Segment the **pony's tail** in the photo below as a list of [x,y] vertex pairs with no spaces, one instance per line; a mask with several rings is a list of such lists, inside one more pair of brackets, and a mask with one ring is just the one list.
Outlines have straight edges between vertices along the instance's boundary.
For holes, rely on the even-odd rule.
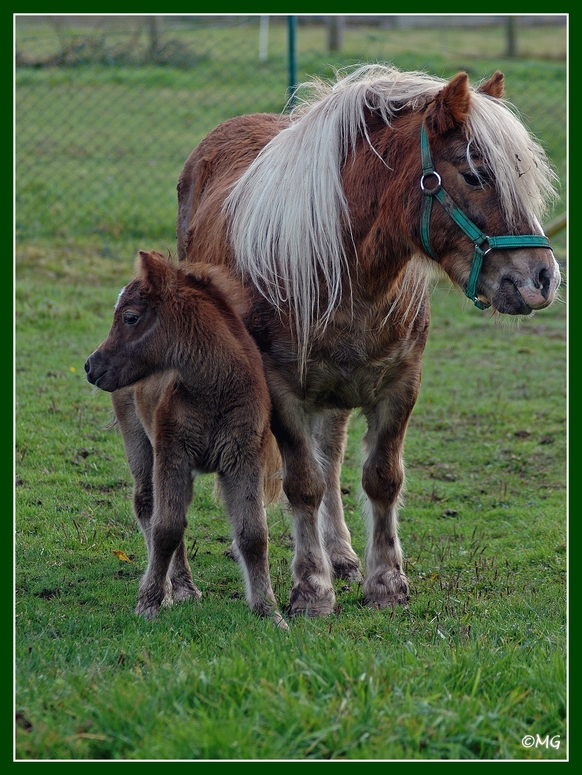
[[270,431],[267,446],[267,450],[263,486],[263,498],[265,506],[278,502],[282,495],[282,462],[278,446],[275,437]]

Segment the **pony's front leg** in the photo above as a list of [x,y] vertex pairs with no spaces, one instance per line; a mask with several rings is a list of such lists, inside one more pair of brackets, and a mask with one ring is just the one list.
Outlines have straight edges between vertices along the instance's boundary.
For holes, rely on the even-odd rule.
[[330,410],[323,415],[316,431],[315,436],[318,446],[318,457],[322,466],[326,482],[326,489],[320,510],[321,532],[325,548],[333,568],[334,575],[339,578],[361,582],[362,578],[359,559],[352,547],[350,533],[345,522],[342,499],[340,476],[347,438],[347,428],[351,412],[343,410]]
[[302,409],[292,416],[286,407],[285,424],[275,410],[273,418],[273,430],[277,439],[283,463],[283,488],[292,510],[294,523],[295,553],[292,565],[294,584],[290,594],[290,615],[326,616],[332,612],[335,602],[332,578],[332,567],[322,542],[318,521],[319,511],[325,492],[325,480],[323,470],[316,457],[311,439],[309,423]]
[[223,473],[219,475],[221,493],[233,530],[233,556],[240,566],[244,577],[247,603],[252,610],[262,617],[270,617],[280,629],[287,630],[288,626],[278,610],[270,578],[268,555],[268,530],[266,514],[263,503],[262,480],[262,472],[260,468],[250,470],[239,470],[235,473]]
[[409,589],[408,581],[403,571],[403,558],[398,533],[398,509],[401,490],[404,483],[403,447],[406,428],[418,391],[415,386],[397,396],[392,395],[390,399],[382,403],[373,414],[368,414],[368,430],[365,440],[365,445],[369,452],[363,471],[362,485],[368,499],[370,514],[369,538],[366,553],[366,567],[364,585],[365,602],[369,607],[384,608],[408,602]]
[[[170,567],[175,573],[178,566],[187,575],[194,591],[189,597],[199,597],[200,593],[193,584],[185,556],[184,537],[187,510],[191,500],[192,480],[189,463],[176,445],[163,444],[156,447],[154,458],[154,507],[151,521],[148,565],[145,573],[140,582],[138,602],[134,613],[150,619],[157,615],[161,606],[171,606],[173,588]],[[177,599],[186,599],[182,595]],[[176,552],[180,553],[175,560]]]

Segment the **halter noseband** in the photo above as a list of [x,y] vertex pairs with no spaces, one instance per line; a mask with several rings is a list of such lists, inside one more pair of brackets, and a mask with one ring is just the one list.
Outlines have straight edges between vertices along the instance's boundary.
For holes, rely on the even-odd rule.
[[[492,305],[481,302],[477,296],[477,286],[482,264],[483,257],[493,249],[507,249],[521,247],[542,247],[551,249],[551,244],[546,236],[532,234],[510,235],[490,237],[484,234],[465,214],[443,188],[440,175],[434,168],[425,126],[423,122],[421,130],[421,150],[422,172],[420,187],[425,196],[423,210],[421,216],[421,238],[424,249],[438,263],[438,259],[430,246],[429,233],[433,199],[437,199],[449,215],[473,242],[475,250],[468,283],[464,293],[480,309],[486,309]],[[436,177],[437,185],[430,190],[425,184],[425,179],[431,176]]]

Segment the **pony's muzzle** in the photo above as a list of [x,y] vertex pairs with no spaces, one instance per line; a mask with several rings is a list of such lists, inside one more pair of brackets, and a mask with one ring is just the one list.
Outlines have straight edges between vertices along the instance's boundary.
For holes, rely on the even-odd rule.
[[89,356],[84,365],[87,379],[89,383],[99,387],[98,382],[101,377],[106,373],[107,369],[103,363],[103,359],[99,351],[97,350]]
[[557,262],[553,268],[545,263],[532,272],[531,276],[525,280],[511,273],[503,277],[494,296],[493,301],[495,308],[500,312],[514,315],[518,314],[529,315],[532,311],[546,308],[554,301],[557,289],[560,283],[560,274]]

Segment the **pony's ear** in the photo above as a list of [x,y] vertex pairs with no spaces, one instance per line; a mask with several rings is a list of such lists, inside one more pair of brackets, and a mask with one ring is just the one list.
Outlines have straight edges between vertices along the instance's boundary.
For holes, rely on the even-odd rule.
[[166,258],[161,254],[155,251],[148,252],[140,250],[136,262],[136,275],[141,280],[144,285],[144,291],[149,295],[161,296],[169,287],[172,283],[174,275],[172,271],[172,266]]
[[502,97],[504,93],[504,76],[501,71],[497,70],[488,80],[480,85],[477,89],[477,91],[498,99]]
[[463,124],[466,119],[470,102],[470,94],[468,76],[465,72],[460,72],[452,78],[449,82],[436,96],[427,109],[425,119],[428,128],[437,134],[443,134]]

